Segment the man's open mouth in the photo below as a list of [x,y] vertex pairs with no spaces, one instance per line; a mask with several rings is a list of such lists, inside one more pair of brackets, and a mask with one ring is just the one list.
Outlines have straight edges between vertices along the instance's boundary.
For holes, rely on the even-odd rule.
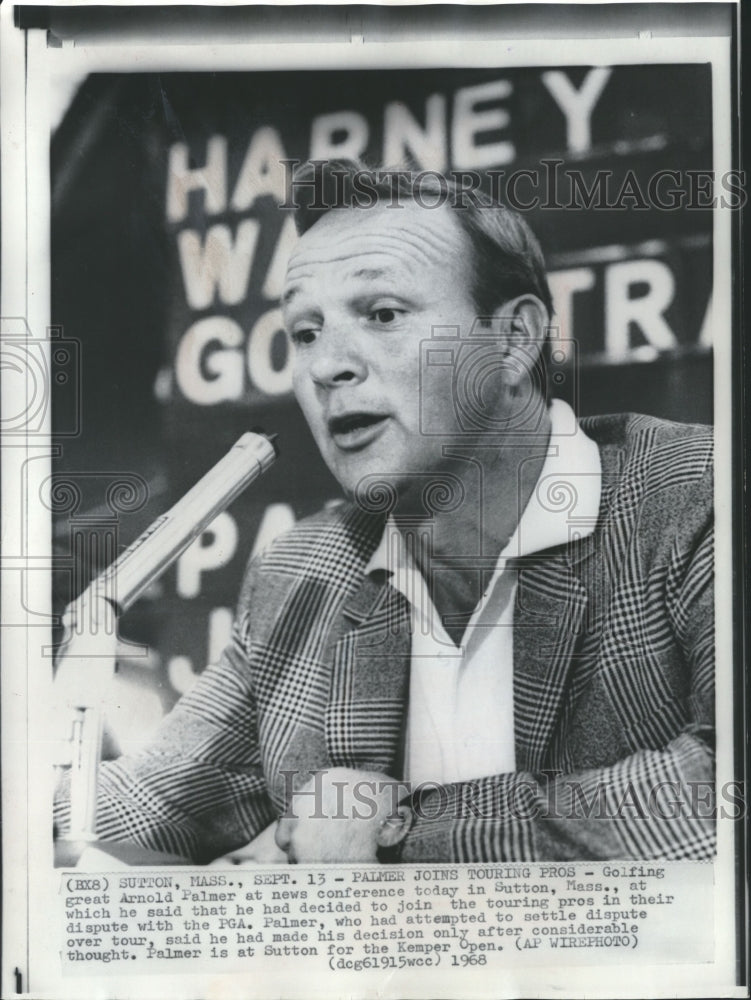
[[330,435],[340,447],[354,449],[362,447],[371,442],[385,425],[387,417],[382,414],[359,412],[355,412],[331,418],[328,423]]

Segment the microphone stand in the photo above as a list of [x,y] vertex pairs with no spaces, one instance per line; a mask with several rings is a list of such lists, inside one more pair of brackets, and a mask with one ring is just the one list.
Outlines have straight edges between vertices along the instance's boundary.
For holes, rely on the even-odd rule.
[[137,599],[247,486],[267,470],[277,457],[275,438],[249,432],[244,434],[221,460],[167,512],[156,519],[66,610],[63,618],[66,634],[55,680],[56,691],[72,716],[71,747],[70,828],[61,841],[87,844],[97,840],[96,828],[98,773],[101,756],[105,698],[115,672],[119,615],[125,612]]

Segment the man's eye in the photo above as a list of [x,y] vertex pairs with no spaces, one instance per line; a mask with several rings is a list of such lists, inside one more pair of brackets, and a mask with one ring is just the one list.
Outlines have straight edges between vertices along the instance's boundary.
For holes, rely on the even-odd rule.
[[387,325],[393,323],[401,314],[401,310],[389,307],[383,307],[373,311],[371,315],[376,322],[383,325]]
[[311,344],[316,339],[316,330],[311,328],[307,328],[305,329],[291,331],[291,338],[294,344],[299,345]]

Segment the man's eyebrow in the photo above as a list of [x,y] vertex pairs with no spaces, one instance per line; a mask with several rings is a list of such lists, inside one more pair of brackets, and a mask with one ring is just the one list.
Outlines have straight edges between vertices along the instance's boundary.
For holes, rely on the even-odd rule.
[[281,297],[281,301],[282,305],[288,305],[300,291],[300,285],[293,285],[285,289]]
[[[345,277],[349,278],[360,279],[371,281],[386,277],[390,277],[398,273],[396,269],[392,268],[370,268],[364,267],[348,273]],[[299,284],[294,284],[285,289],[281,297],[281,304],[285,306],[289,304],[300,292],[301,288]]]
[[383,277],[390,277],[395,271],[391,268],[361,268],[353,272],[349,275],[354,278],[369,280],[374,280]]

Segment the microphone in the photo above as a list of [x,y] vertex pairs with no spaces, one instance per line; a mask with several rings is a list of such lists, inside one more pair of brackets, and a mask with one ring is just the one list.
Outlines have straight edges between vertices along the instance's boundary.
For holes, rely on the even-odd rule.
[[55,682],[56,688],[73,712],[73,727],[70,741],[72,753],[70,789],[70,829],[63,841],[95,841],[98,769],[101,753],[104,696],[115,668],[117,641],[116,617],[132,606],[137,599],[240,493],[271,466],[277,457],[275,437],[249,432],[242,435],[225,456],[212,468],[171,508],[159,517],[104,571],[68,606],[63,619],[66,631]]
[[159,517],[69,606],[68,611],[83,603],[93,604],[101,596],[113,606],[118,615],[127,611],[152,582],[157,579],[230,503],[273,464],[278,454],[275,442],[276,435],[269,437],[256,433],[244,433],[223,458],[212,468],[170,509]]

